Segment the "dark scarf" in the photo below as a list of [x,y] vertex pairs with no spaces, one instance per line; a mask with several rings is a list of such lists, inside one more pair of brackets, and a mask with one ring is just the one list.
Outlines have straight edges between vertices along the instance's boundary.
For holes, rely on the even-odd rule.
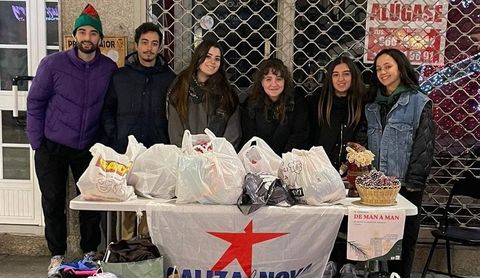
[[392,93],[391,95],[385,95],[382,89],[378,89],[377,91],[377,95],[375,101],[376,103],[380,105],[380,114],[381,118],[382,130],[385,128],[387,115],[392,108],[395,104],[402,93],[409,89],[409,88],[401,85],[395,89]]
[[409,89],[410,88],[401,85],[395,89],[390,95],[386,95],[383,90],[379,88],[377,91],[375,102],[382,106],[384,106],[391,107],[398,99],[401,94],[405,91]]
[[[223,97],[215,92],[216,88],[208,88],[203,84],[197,81],[195,77],[192,77],[189,86],[189,97],[193,103],[198,104],[204,102],[205,108],[207,112],[207,128],[212,131],[215,135],[219,137],[223,137],[230,115],[220,107],[221,99]],[[207,90],[213,90],[210,93],[207,102],[206,99]]]
[[[346,111],[347,114],[348,112],[348,98],[347,96],[343,97],[339,97],[335,95],[333,96],[332,109],[334,111]],[[347,116],[346,114],[345,116]]]
[[205,98],[206,90],[205,86],[197,81],[195,77],[192,77],[189,86],[189,98],[196,104],[197,104],[201,103],[204,99]]
[[[254,105],[249,105],[249,115],[252,119],[255,117],[256,111],[263,111],[265,115],[267,122],[278,122],[285,125],[287,118],[286,114],[283,122],[281,122],[280,115],[280,109],[283,100],[285,103],[285,113],[287,114],[294,111],[295,104],[295,100],[293,96],[289,95],[281,96],[281,98],[274,103],[268,96],[264,95],[258,99]],[[286,95],[286,92],[281,93]],[[283,96],[285,99],[281,99]]]

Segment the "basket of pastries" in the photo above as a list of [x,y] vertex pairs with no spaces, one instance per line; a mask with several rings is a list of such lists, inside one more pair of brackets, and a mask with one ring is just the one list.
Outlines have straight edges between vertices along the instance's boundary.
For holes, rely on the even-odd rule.
[[373,170],[370,173],[356,178],[356,187],[358,191],[360,198],[360,202],[366,205],[383,206],[392,205],[396,204],[396,198],[401,186],[401,184],[397,177],[387,176],[382,172]]

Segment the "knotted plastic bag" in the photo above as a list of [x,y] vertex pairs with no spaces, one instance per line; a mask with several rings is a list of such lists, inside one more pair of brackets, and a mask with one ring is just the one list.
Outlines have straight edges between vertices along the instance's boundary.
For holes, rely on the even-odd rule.
[[292,206],[295,202],[293,197],[282,182],[276,176],[265,173],[261,173],[257,174],[253,173],[248,173],[245,177],[243,184],[243,191],[237,202],[238,207],[242,213],[246,215],[252,213],[261,207],[266,205],[287,206]]
[[278,171],[280,167],[282,161],[280,156],[278,156],[264,140],[258,137],[252,137],[242,148],[238,154],[244,166],[247,173],[268,173],[274,175],[278,175]]
[[155,198],[170,199],[175,196],[175,190],[178,180],[177,172],[178,168],[178,161],[182,151],[175,145],[155,144],[147,150],[139,155],[135,161],[130,176],[129,183],[135,187],[135,192],[140,196],[148,198]]
[[147,150],[147,149],[143,144],[143,143],[138,142],[134,135],[129,135],[128,138],[128,143],[127,148],[125,154],[128,157],[132,164],[132,169],[128,172],[127,177],[127,184],[131,185],[135,184],[131,181],[132,175],[133,167],[135,164],[137,157]]
[[126,155],[119,154],[112,149],[99,143],[97,143],[89,149],[93,157],[87,168],[78,181],[77,185],[81,193],[81,197],[85,200],[118,201],[124,201],[134,199],[136,198],[133,187],[127,185],[127,175],[132,166],[132,163]]
[[282,154],[282,165],[279,174],[281,179],[287,186],[299,203],[311,205],[319,205],[326,202],[335,202],[345,198],[345,188],[342,180],[337,170],[332,165],[323,148],[324,147],[312,147],[309,151],[294,149],[290,152]]
[[185,131],[182,143],[182,154],[179,158],[178,169],[178,183],[175,191],[178,203],[182,203],[197,202],[205,204],[235,204],[242,191],[242,182],[245,175],[245,170],[232,144],[224,138],[215,136],[210,130],[206,129],[204,134],[192,135],[189,130]]

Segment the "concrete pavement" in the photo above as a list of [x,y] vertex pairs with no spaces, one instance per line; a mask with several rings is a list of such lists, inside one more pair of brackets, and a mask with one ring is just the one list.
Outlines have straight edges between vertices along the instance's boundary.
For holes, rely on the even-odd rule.
[[[0,278],[46,278],[47,270],[50,261],[50,257],[44,256],[39,256],[35,257],[29,256],[18,256],[0,255]],[[436,275],[429,273],[426,278],[449,278],[448,276],[440,275]],[[414,273],[411,278],[420,278],[420,273]],[[470,278],[480,278],[480,276],[470,276]],[[321,276],[318,278],[322,278]]]

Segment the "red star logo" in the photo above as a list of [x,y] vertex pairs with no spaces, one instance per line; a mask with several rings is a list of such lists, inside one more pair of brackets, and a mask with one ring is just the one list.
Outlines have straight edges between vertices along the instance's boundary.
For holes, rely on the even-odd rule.
[[252,250],[254,244],[280,237],[289,233],[253,233],[253,221],[250,221],[244,230],[244,233],[232,233],[212,232],[208,232],[209,234],[232,243],[211,269],[214,271],[219,271],[223,269],[236,258],[245,274],[249,277],[251,277],[252,259]]

